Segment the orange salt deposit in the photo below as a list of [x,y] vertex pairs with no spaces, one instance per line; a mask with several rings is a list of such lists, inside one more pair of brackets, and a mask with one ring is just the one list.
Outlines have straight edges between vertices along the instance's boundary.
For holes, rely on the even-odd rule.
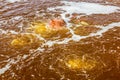
[[55,29],[60,29],[64,27],[66,23],[65,22],[63,19],[52,19],[49,23],[49,27]]

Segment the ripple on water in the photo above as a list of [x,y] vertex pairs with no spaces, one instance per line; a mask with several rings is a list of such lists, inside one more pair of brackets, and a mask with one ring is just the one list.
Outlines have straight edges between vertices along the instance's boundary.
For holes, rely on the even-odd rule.
[[[63,13],[61,13],[61,17],[67,22],[69,21],[71,16],[67,18],[64,16],[67,14],[72,14],[77,12],[79,14],[89,15],[96,14],[107,14],[111,13],[118,12],[119,7],[107,5],[97,4],[93,3],[81,2],[77,2],[79,3],[74,2],[62,1],[65,5],[61,6],[58,6],[54,8],[48,8],[48,10],[53,11],[55,11],[55,9],[63,9],[59,11]],[[108,31],[108,30],[120,25],[120,22],[115,22],[117,23],[112,23],[106,26],[103,26],[97,31],[88,35],[81,35],[75,34],[75,31],[69,27],[72,25],[68,26],[67,27],[68,31],[73,35],[68,38],[64,37],[64,38],[59,40],[59,38],[56,39],[58,40],[48,39],[44,39],[43,37],[44,43],[40,45],[38,45],[36,50],[32,52],[32,49],[31,52],[32,53],[28,60],[32,62],[31,60],[34,60],[37,56],[38,55],[42,54],[42,52],[47,51],[44,48],[44,46],[49,46],[49,48],[54,46],[54,44],[66,44],[70,42],[71,40],[75,42],[77,42],[81,40],[89,37],[98,36],[102,36],[103,34],[104,33]],[[93,59],[93,57],[89,58],[90,57],[80,57],[76,55],[71,55],[71,53],[68,57],[64,56],[64,59],[62,58],[63,59],[62,62],[58,63],[61,68],[69,71],[73,70],[77,71],[78,70],[84,70],[83,73],[87,73],[86,72],[85,70],[92,71],[90,70],[98,69],[98,66],[100,66],[98,72],[103,66],[102,62],[100,62],[97,58]],[[44,69],[43,71],[45,71],[47,72],[48,68],[48,66],[52,64],[53,63],[46,62],[46,64],[43,61],[43,64],[39,63],[39,61],[38,60],[38,65],[33,68],[37,68],[39,73],[41,73],[42,70],[41,65],[42,66],[46,65]],[[8,62],[8,64],[2,68],[0,70],[0,75],[5,73],[7,70],[11,69],[11,66],[12,62]],[[4,30],[0,29],[0,33],[3,34],[12,33],[10,34],[15,34],[17,35],[18,33],[14,31],[10,30]],[[36,35],[38,36],[40,40],[41,36],[36,34],[38,34],[39,31],[37,31],[37,33],[33,32],[26,32],[20,33],[25,36],[25,35],[32,34]],[[34,38],[30,38],[27,37],[27,41],[24,43],[30,43],[30,44],[34,42],[36,40],[30,40]],[[9,0],[7,1],[14,2],[19,1],[21,0]],[[17,41],[17,45],[19,41],[23,40],[23,38],[18,37],[21,39]],[[23,59],[26,59],[28,55],[24,55],[26,56],[23,56]],[[55,57],[53,53],[53,55],[52,58],[54,57],[55,59],[60,56]],[[68,53],[74,51],[74,49],[71,49],[71,51],[66,53]],[[16,20],[20,18],[21,17],[15,17]],[[36,53],[34,53],[36,51],[41,51],[41,54],[40,52]],[[44,59],[46,58],[43,57],[44,60],[48,60],[48,58]],[[13,40],[13,41],[15,44],[16,46],[16,41]],[[49,76],[44,72],[42,72],[47,76]],[[63,55],[65,54],[61,53],[57,55],[59,55],[63,54]],[[32,74],[32,69],[31,67],[31,73],[29,74]],[[19,65],[19,67],[23,66],[24,65]],[[21,60],[18,60],[18,62],[21,62]],[[36,29],[39,30],[39,27]],[[42,34],[45,34],[44,31]],[[60,71],[57,73],[60,74]],[[56,54],[58,53],[60,52],[56,52]],[[22,47],[24,44],[23,42]],[[52,73],[56,74],[55,72]],[[65,73],[68,74],[69,76],[69,73]],[[77,75],[72,74],[75,76]],[[50,33],[46,34],[49,35],[49,34]],[[26,38],[24,39],[25,41],[26,39]],[[51,56],[52,54],[52,53],[50,54]],[[41,69],[41,71],[38,70]],[[48,75],[51,76],[51,74]],[[35,65],[34,62],[33,64]],[[88,25],[87,23],[86,25]],[[40,33],[41,34],[41,30]],[[22,48],[21,50],[23,50]],[[57,65],[56,67],[58,67]],[[38,73],[37,75],[39,75]],[[43,74],[39,74],[41,75]],[[33,74],[32,76],[34,76]],[[54,64],[54,61],[53,62]],[[57,69],[58,71],[58,68]],[[64,79],[64,76],[63,77]]]

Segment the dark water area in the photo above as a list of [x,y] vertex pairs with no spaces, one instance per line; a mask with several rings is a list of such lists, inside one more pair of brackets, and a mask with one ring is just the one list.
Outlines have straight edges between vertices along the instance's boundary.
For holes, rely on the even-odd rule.
[[[41,36],[37,34],[38,33],[34,30],[39,30],[39,26],[36,25],[44,26],[43,25],[45,24],[37,24],[37,23],[42,22],[46,22],[48,23],[50,19],[52,19],[60,17],[61,12],[56,12],[48,11],[47,8],[50,7],[54,7],[64,5],[63,3],[60,3],[60,0],[28,0],[30,1],[25,0],[27,1],[22,1],[18,2],[10,3],[6,1],[0,1],[0,80],[120,80],[120,26],[119,21],[120,23],[120,13],[116,12],[108,14],[98,14],[86,15],[79,18],[75,18],[82,14],[72,14],[71,21],[69,22],[73,23],[78,24],[81,22],[82,26],[77,28],[71,27],[74,32],[75,29],[75,34],[82,36],[88,36],[88,37],[83,38],[78,41],[74,41],[74,39],[71,39],[72,34],[69,29],[65,29],[54,31],[56,30],[51,30],[51,32],[47,32],[46,29],[40,29],[44,31],[39,34],[46,34],[42,37],[45,39],[41,39]],[[118,7],[120,6],[120,4],[119,0],[71,0],[69,1],[83,2],[100,3],[108,5],[114,5]],[[103,27],[110,27],[107,25],[114,23],[119,24],[117,25],[112,25],[113,27],[104,32],[105,28],[94,27],[97,25],[99,25]],[[101,29],[103,29],[103,32],[101,37],[97,35],[95,36],[89,36],[89,34],[91,33],[95,33]],[[35,28],[31,31],[28,30],[33,23],[36,23],[36,24],[33,25],[38,27],[36,28]],[[50,40],[51,41],[55,44],[51,46],[48,46],[52,44],[51,43],[47,44]],[[67,39],[71,40],[66,43],[63,42]],[[46,31],[45,33],[43,32]]]

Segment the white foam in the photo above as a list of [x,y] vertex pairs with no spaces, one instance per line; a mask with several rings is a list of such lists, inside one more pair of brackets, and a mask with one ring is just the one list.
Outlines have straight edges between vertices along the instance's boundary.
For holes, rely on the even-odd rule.
[[101,27],[101,30],[97,31],[96,33],[92,33],[87,36],[85,36],[73,35],[72,38],[73,41],[80,41],[81,39],[85,39],[85,38],[97,36],[101,37],[103,34],[104,33],[113,28],[117,26],[120,27],[120,22],[115,22],[117,23],[112,23],[106,26]]
[[27,0],[6,0],[7,2],[12,3],[23,1],[29,1]]
[[28,56],[29,55],[23,55],[23,59],[26,59]]
[[55,43],[55,41],[48,41],[43,45],[46,45],[50,47],[54,45]]
[[0,75],[4,73],[11,67],[10,64],[7,64],[6,66],[0,69]]
[[65,6],[60,6],[56,8],[62,9],[68,12],[69,13],[83,13],[87,15],[96,14],[107,14],[112,13],[118,11],[118,9],[120,9],[119,7],[107,5],[103,5],[96,3],[81,2],[80,2],[71,2],[63,1],[61,2],[65,4]]
[[8,2],[12,3],[16,2],[20,2],[22,0],[5,0]]
[[12,64],[15,64],[21,61],[22,60],[26,59],[28,56],[29,55],[23,55],[23,57],[22,57],[18,55],[16,58],[17,58],[17,60],[15,59],[10,58],[10,59],[3,61],[8,63],[4,66],[5,67],[0,68],[0,75],[2,75],[3,74],[11,68]]
[[9,33],[13,34],[17,34],[19,33],[13,30],[6,30],[0,29],[0,34],[5,34]]
[[78,14],[82,13],[87,15],[96,14],[107,14],[111,13],[116,12],[119,10],[120,10],[120,8],[116,6],[106,5],[104,5],[96,3],[81,2],[72,2],[68,1],[70,2],[66,1],[62,1],[60,2],[66,4],[62,6],[53,7],[55,8],[48,8],[48,10],[52,10],[53,11],[57,9],[59,9],[66,12],[66,13],[70,13],[70,14],[74,13],[78,13]]
[[[118,26],[119,28],[120,26],[120,22],[115,22],[117,23],[112,23],[106,26],[101,27],[101,30],[97,31],[96,33],[92,33],[87,36],[82,36],[74,34],[74,30],[73,32],[71,28],[72,36],[71,38],[66,38],[61,41],[62,40],[49,41],[45,41],[47,42],[43,45],[46,45],[50,47],[54,45],[55,44],[66,44],[70,41],[72,40],[76,42],[80,41],[81,39],[85,39],[85,38],[97,36],[101,37],[103,34],[104,33],[113,28]],[[99,27],[99,26],[98,25],[98,27]]]
[[6,34],[7,32],[7,31],[0,29],[0,34]]
[[[53,8],[53,7],[48,8],[49,11],[56,11],[56,9],[58,13],[58,11],[62,12],[61,16],[63,20],[64,19],[67,23],[69,20],[69,19],[71,16],[71,14],[75,13],[84,15],[99,14],[108,14],[112,13],[117,12],[120,10],[120,8],[116,6],[106,5],[104,5],[96,3],[81,2],[76,2],[66,1],[62,1],[60,2],[65,4],[62,6],[58,6]],[[67,14],[70,14],[70,16],[69,18],[64,16]]]
[[12,34],[18,34],[18,32],[12,30],[8,31]]
[[11,64],[15,64],[16,62],[16,61],[12,59],[8,59],[7,62],[8,62],[4,67],[0,69],[0,75],[5,73],[6,71],[10,69],[11,65]]
[[98,36],[102,36],[102,34],[108,31],[108,30],[113,28],[117,26],[120,27],[120,22],[115,22],[117,23],[112,23],[106,26],[101,28],[102,29],[96,32],[97,33],[92,33],[89,35],[90,37],[100,35]]

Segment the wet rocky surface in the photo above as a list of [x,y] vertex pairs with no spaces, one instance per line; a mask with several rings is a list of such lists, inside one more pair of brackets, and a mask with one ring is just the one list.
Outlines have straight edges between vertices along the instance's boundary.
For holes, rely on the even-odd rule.
[[[42,49],[38,50],[40,48],[38,48],[41,44],[38,43],[37,39],[31,44],[26,45],[21,48],[16,48],[12,46],[11,45],[12,40],[16,38],[16,36],[19,38],[18,34],[24,33],[26,32],[26,28],[30,26],[32,22],[42,21],[47,22],[51,19],[60,16],[60,13],[53,13],[47,10],[48,7],[54,7],[60,5],[62,5],[59,0],[29,0],[31,1],[20,2],[10,3],[3,1],[0,2],[0,56],[0,80],[119,80],[120,78],[120,29],[120,25],[110,29],[104,33],[100,38],[100,36],[96,36],[88,37],[77,42],[76,42],[72,40],[66,44],[55,44],[51,47],[47,46],[43,46],[41,47],[45,50],[43,52]],[[76,34],[78,34],[84,36],[88,35],[93,32],[95,33],[100,28],[97,28],[93,25],[100,25],[105,26],[110,24],[111,23],[116,22],[120,22],[120,15],[119,11],[114,13],[108,14],[100,14],[86,15],[78,19],[77,16],[72,15],[74,16],[70,19],[73,20],[73,18],[77,25],[80,21],[84,21],[88,23],[90,25],[80,27],[76,27],[79,29],[76,29]],[[86,62],[86,68],[71,69],[69,65],[67,65],[70,58],[71,59],[76,59],[76,58],[81,60],[82,59],[85,61],[81,62],[81,67],[85,65],[83,62]],[[101,3],[120,6],[119,0],[70,0],[73,1],[79,1],[90,2]],[[17,32],[19,33],[15,34],[15,32],[9,32],[9,30],[13,30]],[[79,63],[73,65],[78,65],[80,62],[79,60]],[[72,35],[71,34],[67,36],[67,37]],[[87,63],[92,63],[90,64],[87,65]],[[8,31],[7,33],[5,32]],[[3,74],[2,72],[3,69]]]

